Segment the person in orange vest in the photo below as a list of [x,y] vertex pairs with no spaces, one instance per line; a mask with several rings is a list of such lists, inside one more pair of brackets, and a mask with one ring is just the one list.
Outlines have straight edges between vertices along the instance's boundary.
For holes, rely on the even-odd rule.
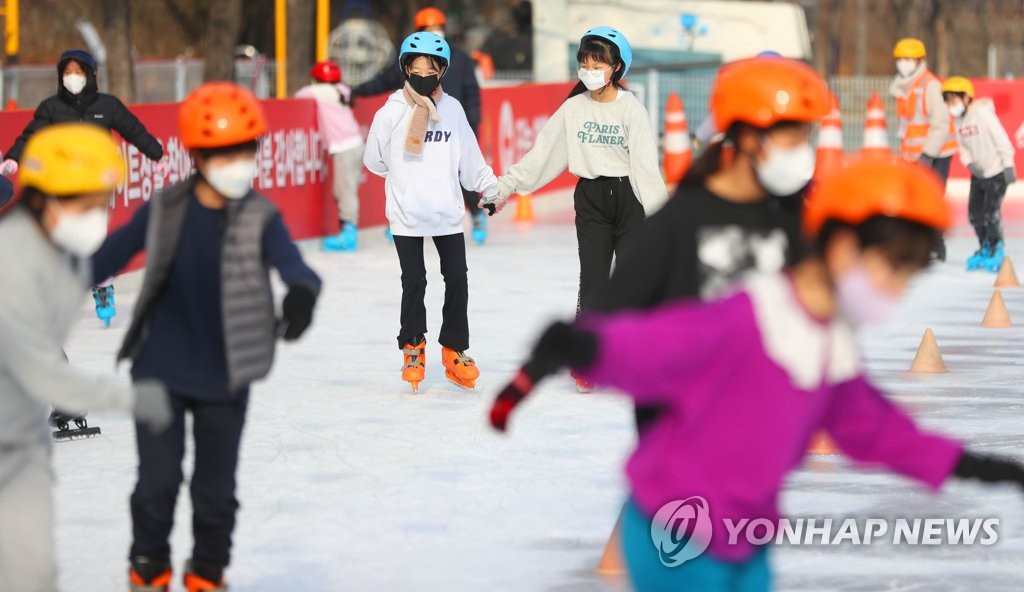
[[[945,185],[948,178],[952,157],[957,151],[957,142],[952,120],[941,92],[942,80],[928,69],[926,61],[927,52],[923,42],[915,38],[903,38],[896,43],[893,54],[898,72],[890,88],[890,93],[896,100],[899,120],[900,154],[906,160],[917,161],[933,170]],[[945,261],[945,245],[940,236],[937,241],[934,256],[941,261]]]

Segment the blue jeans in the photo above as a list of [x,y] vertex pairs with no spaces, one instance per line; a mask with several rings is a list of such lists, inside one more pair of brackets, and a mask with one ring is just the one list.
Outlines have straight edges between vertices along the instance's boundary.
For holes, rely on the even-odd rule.
[[771,588],[771,572],[766,548],[761,548],[750,558],[742,562],[732,563],[713,558],[707,552],[676,567],[667,567],[662,564],[650,535],[651,520],[630,499],[624,506],[621,529],[623,553],[634,589],[638,592],[769,592]]

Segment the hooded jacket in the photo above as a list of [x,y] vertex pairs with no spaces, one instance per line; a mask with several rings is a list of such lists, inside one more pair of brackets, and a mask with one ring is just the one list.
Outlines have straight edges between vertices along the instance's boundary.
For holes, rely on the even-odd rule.
[[[72,50],[63,54],[57,65],[57,93],[41,102],[35,111],[33,118],[16,139],[13,145],[3,156],[19,162],[27,141],[34,133],[47,126],[55,123],[76,122],[92,123],[117,132],[149,159],[157,161],[163,157],[163,147],[117,97],[98,92],[95,63],[89,54],[80,50]],[[78,95],[74,95],[63,86],[62,75],[64,67],[72,60],[78,62],[86,74],[87,82],[85,87]]]
[[978,98],[970,105],[962,116],[954,119],[954,123],[959,143],[959,155],[964,166],[974,165],[981,170],[984,179],[990,178],[1000,174],[1007,168],[1013,169],[1015,149],[996,114],[993,101],[989,98]]

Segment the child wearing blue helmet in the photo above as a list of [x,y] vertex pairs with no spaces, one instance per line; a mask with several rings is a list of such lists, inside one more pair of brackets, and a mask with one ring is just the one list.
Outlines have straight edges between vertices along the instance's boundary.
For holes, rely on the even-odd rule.
[[[630,68],[632,54],[628,40],[621,32],[611,27],[602,26],[590,29],[583,35],[577,55],[579,81],[567,99],[544,126],[531,150],[499,179],[499,195],[490,200],[485,197],[482,202],[500,210],[511,194],[535,192],[567,169],[579,178],[574,194],[575,222],[579,246],[580,280],[577,309],[587,308],[608,283],[613,258],[649,215],[656,211],[667,199],[666,187],[660,170],[656,136],[650,127],[648,114],[641,102],[620,83]],[[589,391],[589,385],[577,379],[578,390]]]
[[445,288],[442,326],[438,336],[447,379],[463,388],[472,390],[480,373],[474,361],[463,353],[469,348],[467,261],[463,221],[465,210],[461,187],[483,193],[486,203],[493,203],[498,194],[497,179],[483,157],[462,105],[442,90],[441,81],[452,60],[448,43],[435,33],[417,32],[403,40],[398,61],[406,80],[404,87],[392,94],[375,115],[367,139],[363,162],[369,171],[385,178],[386,212],[402,271],[402,298],[398,344],[404,355],[402,377],[416,392],[425,375],[426,324],[425,293],[427,283],[423,251],[424,237],[431,237],[438,251]]

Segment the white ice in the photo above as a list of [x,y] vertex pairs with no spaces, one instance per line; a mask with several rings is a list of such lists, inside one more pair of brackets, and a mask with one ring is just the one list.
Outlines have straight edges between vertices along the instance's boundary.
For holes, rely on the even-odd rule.
[[[501,590],[540,591],[629,590],[626,580],[594,573],[626,491],[621,468],[634,440],[629,401],[615,395],[577,395],[568,376],[549,381],[514,417],[510,436],[495,435],[484,421],[495,392],[512,375],[541,326],[575,311],[578,266],[569,205],[562,195],[555,211],[527,230],[512,225],[510,212],[495,222],[486,247],[469,246],[471,350],[483,372],[476,391],[469,394],[445,382],[437,343],[429,340],[427,380],[415,396],[400,379],[400,356],[396,342],[400,291],[398,259],[378,229],[364,232],[358,254],[324,254],[311,247],[303,251],[326,282],[312,330],[298,343],[280,347],[273,376],[254,387],[243,444],[238,496],[241,502],[229,580],[235,591]],[[952,484],[942,495],[932,495],[903,479],[852,467],[837,457],[815,457],[791,479],[782,499],[786,512],[805,517],[1000,517],[999,543],[992,546],[863,546],[775,548],[772,554],[779,590],[1020,590],[1024,581],[1024,501],[1016,488]],[[980,329],[978,325],[992,291],[992,274],[963,272],[963,262],[974,244],[964,227],[950,243],[950,260],[916,284],[895,322],[862,338],[872,374],[924,423],[968,440],[979,449],[1024,457],[1022,329]],[[55,445],[57,533],[61,589],[83,592],[125,590],[130,528],[128,500],[136,475],[133,427],[124,415],[97,411],[89,416],[103,436]],[[137,273],[117,281],[119,312],[111,329],[103,330],[86,301],[68,350],[73,364],[92,372],[111,372],[139,283]],[[950,372],[941,376],[905,375],[925,327],[934,329]],[[172,543],[176,570],[191,553],[188,487],[181,488]],[[428,247],[428,340],[438,335],[443,289],[434,250]],[[1005,290],[1010,313],[1024,324],[1024,291]],[[1010,253],[1024,263],[1024,236],[1009,234]]]

